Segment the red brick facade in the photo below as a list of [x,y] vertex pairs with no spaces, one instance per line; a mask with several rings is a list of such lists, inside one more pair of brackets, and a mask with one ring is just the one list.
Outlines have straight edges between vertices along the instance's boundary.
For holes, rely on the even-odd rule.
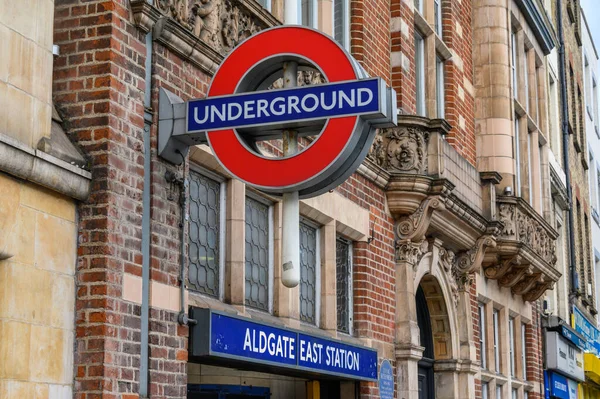
[[[151,156],[151,228],[150,277],[152,281],[175,287],[179,287],[181,218],[177,187],[165,182],[165,171],[179,170],[156,156],[158,88],[165,88],[184,99],[204,97],[210,82],[210,76],[160,43],[153,43],[151,153],[144,154],[144,109],[146,47],[144,34],[134,23],[129,0],[56,0],[54,42],[61,47],[61,55],[54,60],[54,98],[73,141],[77,142],[90,159],[93,178],[92,195],[79,208],[79,239],[76,310],[75,397],[79,399],[132,399],[138,397],[140,374],[141,306],[123,298],[124,273],[141,277],[143,264],[142,241],[142,195],[145,157]],[[396,257],[394,219],[389,213],[385,189],[358,172],[335,190],[369,212],[373,242],[355,242],[353,258],[354,333],[356,337],[371,340],[379,347],[394,344],[396,306],[407,306],[396,302]],[[382,76],[397,91],[399,108],[406,114],[415,114],[414,11],[406,0],[352,0],[351,5],[351,52],[372,76]],[[445,63],[445,118],[452,127],[446,141],[473,166],[475,159],[474,107],[471,44],[471,10],[469,1],[443,0],[443,38],[454,57]],[[186,398],[186,376],[188,328],[178,324],[176,312],[151,307],[149,325],[149,365],[150,397],[154,399]],[[528,361],[528,381],[543,383],[540,314],[536,304],[527,331]],[[469,290],[474,343],[480,360],[477,302],[477,288],[474,283]],[[360,383],[360,398],[379,398],[377,383]],[[390,19],[408,25],[408,35],[390,29]],[[399,52],[410,61],[409,71],[393,63]],[[481,398],[481,382],[476,378],[475,391]]]

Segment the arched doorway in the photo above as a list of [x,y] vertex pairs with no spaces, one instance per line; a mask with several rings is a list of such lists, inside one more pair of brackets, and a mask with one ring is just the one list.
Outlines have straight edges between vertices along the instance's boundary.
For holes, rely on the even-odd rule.
[[431,327],[431,320],[426,298],[422,287],[419,285],[416,294],[417,319],[420,332],[420,343],[424,348],[423,357],[418,363],[418,375],[419,399],[432,399],[435,397],[434,386],[434,372],[433,368],[434,362],[434,356],[433,339]]
[[425,348],[422,357],[418,363],[419,387],[419,399],[430,399],[442,397],[447,393],[435,391],[442,387],[437,386],[433,370],[439,368],[441,362],[446,362],[452,358],[452,337],[448,312],[444,295],[438,279],[431,274],[425,274],[418,285],[415,296],[417,318],[420,334],[420,345]]

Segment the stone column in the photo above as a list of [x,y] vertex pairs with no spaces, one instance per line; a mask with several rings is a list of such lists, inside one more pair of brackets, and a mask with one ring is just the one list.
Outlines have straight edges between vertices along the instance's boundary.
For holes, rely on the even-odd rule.
[[225,301],[234,305],[245,305],[245,247],[243,244],[245,241],[245,184],[240,181],[235,179],[230,179],[227,184],[226,215],[226,252]]
[[415,243],[409,240],[401,240],[396,243],[396,294],[395,335],[396,349],[395,353],[396,363],[396,375],[397,397],[406,399],[413,398],[418,398],[418,362],[422,357],[424,349],[420,344],[420,337],[417,319],[414,286],[414,269],[422,254],[421,243]]

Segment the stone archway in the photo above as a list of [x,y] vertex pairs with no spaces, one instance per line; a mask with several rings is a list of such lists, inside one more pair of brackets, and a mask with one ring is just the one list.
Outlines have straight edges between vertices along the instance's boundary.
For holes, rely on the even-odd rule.
[[396,347],[397,379],[400,397],[408,399],[419,398],[419,372],[422,372],[423,358],[427,357],[418,319],[417,296],[420,290],[427,307],[433,355],[434,387],[434,397],[442,399],[474,397],[474,343],[472,339],[471,301],[468,293],[460,290],[453,273],[452,260],[448,261],[448,253],[438,239],[417,245],[410,243],[413,250],[408,257],[398,256],[396,268],[396,294],[397,302],[396,325]]

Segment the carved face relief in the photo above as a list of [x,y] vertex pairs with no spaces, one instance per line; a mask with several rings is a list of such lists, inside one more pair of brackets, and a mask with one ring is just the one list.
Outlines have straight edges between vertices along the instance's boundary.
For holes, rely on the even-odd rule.
[[373,161],[379,166],[385,169],[420,174],[426,173],[427,167],[427,153],[426,146],[428,139],[428,132],[412,127],[398,127],[389,129],[382,129],[376,139],[368,156]]

